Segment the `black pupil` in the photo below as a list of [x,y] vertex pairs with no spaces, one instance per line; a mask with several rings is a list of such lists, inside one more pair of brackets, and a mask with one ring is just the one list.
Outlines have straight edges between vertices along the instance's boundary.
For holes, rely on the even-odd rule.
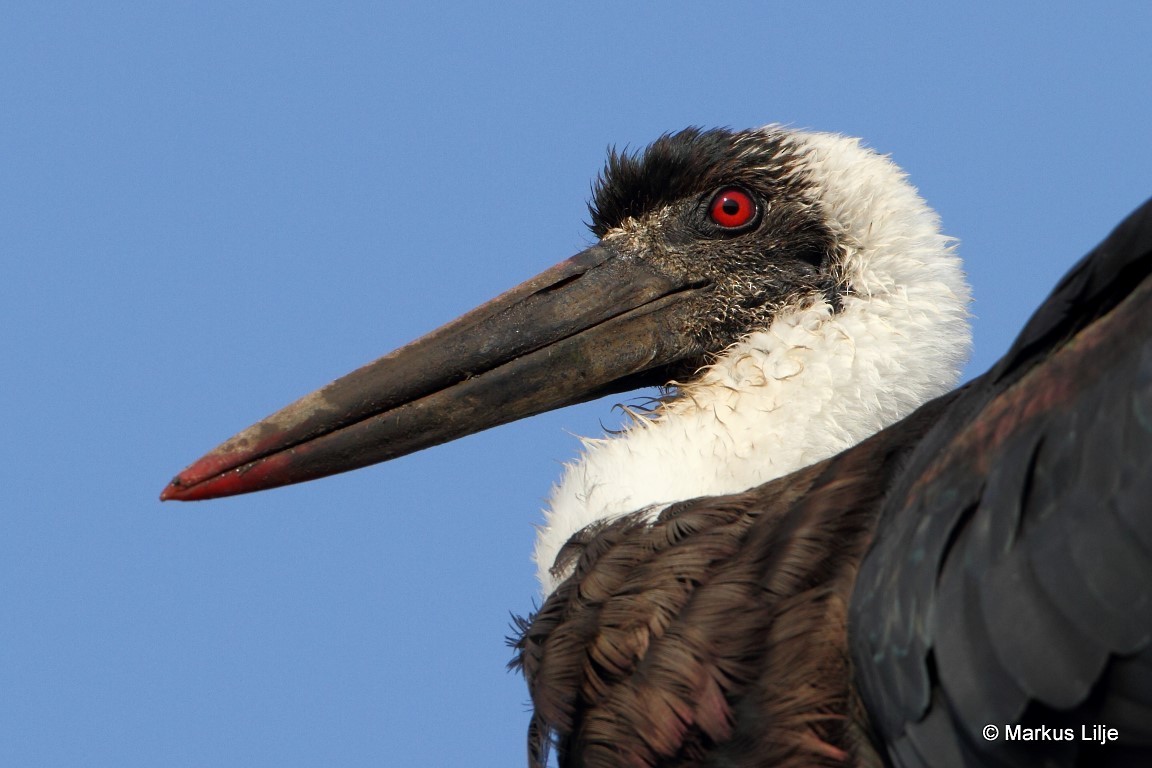
[[739,201],[729,197],[724,199],[722,203],[722,209],[724,213],[730,216],[736,215],[741,210],[741,205]]

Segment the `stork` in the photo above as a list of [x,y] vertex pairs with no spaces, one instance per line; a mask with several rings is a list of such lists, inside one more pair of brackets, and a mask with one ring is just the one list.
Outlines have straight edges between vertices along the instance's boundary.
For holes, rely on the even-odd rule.
[[993,370],[954,391],[969,346],[968,289],[960,264],[932,211],[893,163],[850,138],[770,126],[748,131],[690,129],[661,137],[640,153],[611,152],[589,205],[596,244],[443,327],[299,400],[227,441],[175,477],[161,498],[195,500],[259,490],[366,466],[564,405],[644,386],[664,386],[664,396],[618,435],[588,440],[553,490],[534,552],[545,602],[519,626],[514,663],[527,677],[534,708],[528,739],[530,765],[544,766],[552,749],[563,766],[789,766],[1136,765],[1152,760],[1152,210],[1148,202],[1070,272]]

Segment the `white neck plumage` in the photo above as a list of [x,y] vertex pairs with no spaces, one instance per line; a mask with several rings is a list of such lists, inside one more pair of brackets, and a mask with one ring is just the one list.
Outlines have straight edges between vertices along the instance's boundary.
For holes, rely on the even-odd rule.
[[545,595],[567,575],[549,572],[560,548],[575,532],[599,520],[694,497],[738,492],[777,478],[848,448],[955,386],[971,340],[967,323],[968,288],[949,239],[940,234],[937,217],[891,161],[859,146],[859,141],[829,134],[792,132],[812,184],[814,200],[839,243],[848,287],[838,312],[821,296],[805,307],[781,312],[769,327],[741,338],[689,383],[678,387],[677,395],[615,437],[585,440],[582,455],[569,466],[552,493],[534,553]]

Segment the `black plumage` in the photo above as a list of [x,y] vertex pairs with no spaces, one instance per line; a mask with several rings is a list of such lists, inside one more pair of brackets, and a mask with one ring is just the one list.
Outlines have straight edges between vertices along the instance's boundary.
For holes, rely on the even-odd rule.
[[[1152,210],[1149,201],[1068,274],[993,370],[837,455],[741,493],[682,501],[617,517],[607,506],[563,546],[551,574],[569,574],[534,616],[521,622],[514,663],[527,677],[535,709],[529,735],[529,763],[542,767],[553,747],[562,766],[1115,766],[1152,764]],[[371,464],[599,394],[690,376],[751,332],[767,331],[781,314],[816,305],[829,317],[843,317],[862,289],[846,276],[846,258],[886,220],[921,205],[913,193],[846,226],[831,209],[875,199],[858,181],[821,182],[811,167],[819,148],[780,128],[744,132],[689,130],[663,137],[641,153],[612,153],[589,206],[599,243],[458,319],[280,411],[226,442],[177,476],[162,497],[189,500],[260,490]],[[876,348],[887,364],[918,329],[951,352],[967,338],[962,332],[928,332],[914,321]],[[965,289],[935,274],[936,296],[959,323]],[[885,253],[915,270],[923,256],[898,229]],[[848,372],[842,394],[854,408],[872,405]],[[925,210],[931,222],[934,258],[950,258]],[[843,334],[854,358],[868,337]],[[893,277],[894,296],[917,283]],[[732,200],[741,218],[714,207]],[[929,397],[924,390],[891,420]]]
[[[1152,339],[1152,202],[1142,207],[1069,273],[1033,318],[1011,350],[989,373],[969,384],[914,453],[884,505],[875,545],[863,562],[852,605],[852,650],[862,693],[878,735],[907,765],[1036,764],[1048,752],[1055,764],[1107,765],[1134,750],[1152,759],[1152,680],[1145,670],[1152,669]],[[1071,726],[1077,734],[1073,741],[1014,742],[1003,739],[1005,726]],[[1094,747],[1081,741],[1080,727],[1102,723],[1118,728],[1121,742]],[[980,730],[989,723],[1000,729],[1001,739],[985,741]],[[942,753],[941,738],[955,742]]]
[[[1062,766],[1147,765],[1152,759],[1152,273],[1152,201],[1077,265],[1035,315],[1009,353],[989,373],[842,454],[746,493],[675,504],[650,528],[634,515],[584,531],[561,556],[576,564],[573,574],[523,626],[515,662],[526,674],[536,707],[530,738],[530,762],[540,766],[553,745],[563,765],[733,766],[737,765]],[[1083,739],[1096,724],[1118,729],[1115,744]],[[997,726],[998,739],[984,739],[985,725]]]

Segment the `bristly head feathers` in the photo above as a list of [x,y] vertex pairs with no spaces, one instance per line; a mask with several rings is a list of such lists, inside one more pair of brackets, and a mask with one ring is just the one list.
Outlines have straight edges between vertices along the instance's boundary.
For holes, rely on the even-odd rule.
[[[565,577],[564,568],[552,569],[566,542],[587,525],[690,498],[742,491],[840,452],[955,386],[970,339],[967,324],[968,287],[949,239],[940,233],[938,219],[893,161],[844,136],[793,130],[774,125],[746,131],[688,129],[661,137],[641,152],[611,152],[589,205],[592,231],[618,252],[709,286],[711,291],[686,310],[684,321],[699,329],[700,365],[687,379],[676,373],[674,394],[638,424],[609,439],[585,441],[583,455],[569,466],[551,498],[535,553],[545,593]],[[708,227],[709,207],[728,186],[742,190],[760,206],[755,224],[730,233]]]
[[[702,351],[715,355],[744,333],[767,326],[779,306],[801,303],[814,296],[825,296],[833,307],[839,309],[843,279],[835,236],[827,227],[813,183],[804,171],[803,149],[792,132],[773,126],[747,131],[691,128],[664,135],[640,152],[610,150],[606,165],[595,183],[589,208],[592,232],[603,240],[625,231],[642,237],[627,246],[634,255],[713,286],[713,301],[696,320]],[[758,202],[756,224],[733,233],[714,226],[709,219],[708,206],[723,188],[741,189]]]
[[694,194],[708,192],[723,184],[744,183],[759,187],[774,186],[796,171],[786,132],[771,130],[736,132],[723,128],[705,130],[694,126],[674,133],[664,134],[643,150],[635,152],[610,148],[605,168],[597,178],[589,208],[591,218],[590,229],[598,238],[632,218],[640,218],[645,214]]

